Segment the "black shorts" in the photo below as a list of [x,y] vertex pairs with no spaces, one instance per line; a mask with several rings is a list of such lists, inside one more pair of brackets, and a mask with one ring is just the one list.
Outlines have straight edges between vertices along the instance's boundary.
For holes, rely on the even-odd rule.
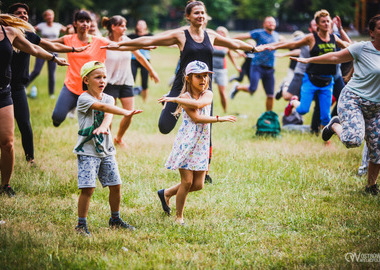
[[128,85],[116,85],[108,84],[104,90],[104,93],[110,95],[116,99],[119,98],[132,97],[134,96],[133,91],[133,87]]
[[292,80],[289,85],[287,92],[293,95],[300,97],[300,95],[302,83],[303,78],[304,74],[299,73],[295,73]]
[[0,108],[2,108],[13,104],[13,101],[11,95],[11,89],[10,85],[6,85],[8,86],[0,87]]

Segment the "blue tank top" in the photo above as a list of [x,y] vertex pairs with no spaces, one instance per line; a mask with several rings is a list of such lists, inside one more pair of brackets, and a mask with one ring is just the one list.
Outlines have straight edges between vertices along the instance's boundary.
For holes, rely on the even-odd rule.
[[[317,33],[313,33],[315,41],[315,45],[313,47],[310,51],[310,57],[317,56],[331,52],[337,51],[336,50],[336,42],[334,34],[330,34],[330,40],[327,42],[322,41],[320,37],[319,37]],[[310,63],[307,67],[306,72],[310,74],[323,75],[334,75],[336,72],[336,65],[334,64],[318,64]]]
[[201,43],[195,42],[192,38],[188,30],[184,30],[185,35],[186,39],[185,45],[180,55],[180,65],[178,71],[177,71],[175,80],[173,84],[172,90],[176,90],[179,94],[183,86],[184,71],[187,65],[191,62],[197,60],[203,62],[207,64],[210,70],[214,69],[213,68],[212,62],[213,56],[213,47],[209,39],[208,35],[206,31],[204,31],[204,38]]
[[11,75],[11,65],[10,65],[12,57],[13,51],[12,45],[6,34],[5,30],[3,26],[1,26],[3,33],[4,37],[3,38],[0,42],[0,60],[1,58],[0,65],[0,87],[4,87],[8,85],[10,83]]

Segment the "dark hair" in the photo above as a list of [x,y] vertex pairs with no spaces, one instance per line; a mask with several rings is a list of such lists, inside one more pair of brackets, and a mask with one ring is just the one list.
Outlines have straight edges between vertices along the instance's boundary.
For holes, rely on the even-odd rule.
[[73,20],[74,22],[82,20],[88,21],[92,21],[91,16],[89,12],[85,10],[79,10],[74,13],[74,18]]
[[206,8],[203,2],[201,1],[188,1],[188,2],[185,8],[185,15],[190,15],[193,8],[193,7],[198,6],[203,6],[206,12]]
[[109,33],[112,33],[112,25],[119,26],[124,22],[126,23],[127,21],[125,18],[119,15],[115,15],[110,18],[106,17],[103,17],[101,23],[103,27],[107,29]]
[[13,4],[9,7],[8,12],[10,14],[14,14],[15,11],[19,8],[24,8],[27,12],[29,15],[29,6],[27,4],[23,3],[17,3]]
[[380,14],[376,15],[370,19],[368,26],[369,26],[369,30],[374,31],[376,26],[377,21],[379,21],[380,19]]

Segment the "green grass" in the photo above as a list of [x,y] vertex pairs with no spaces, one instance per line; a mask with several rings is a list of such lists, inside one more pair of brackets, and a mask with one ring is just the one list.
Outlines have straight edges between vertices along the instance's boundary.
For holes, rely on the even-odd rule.
[[[380,205],[379,198],[365,195],[363,191],[366,180],[356,176],[361,156],[361,149],[347,150],[335,137],[327,148],[318,136],[283,132],[280,139],[255,138],[252,127],[265,108],[265,96],[262,87],[252,96],[239,93],[233,101],[229,101],[229,112],[242,115],[235,124],[222,123],[213,125],[213,157],[210,173],[215,183],[206,186],[204,190],[190,194],[185,209],[186,228],[174,225],[174,218],[163,215],[156,191],[179,182],[179,172],[166,170],[163,166],[170,152],[178,126],[169,136],[158,133],[157,124],[161,106],[155,100],[168,91],[167,82],[173,73],[179,54],[177,49],[160,48],[152,53],[152,63],[162,79],[159,84],[150,83],[149,100],[145,104],[136,96],[136,107],[144,110],[143,114],[135,116],[132,124],[126,135],[127,150],[118,150],[117,158],[123,182],[122,191],[121,216],[138,229],[134,232],[110,230],[107,226],[109,216],[108,189],[97,188],[91,201],[88,220],[92,238],[79,237],[75,232],[78,191],[76,177],[76,156],[71,152],[76,142],[77,123],[75,119],[68,119],[58,128],[52,127],[51,114],[56,102],[48,97],[46,68],[34,83],[38,89],[38,98],[29,101],[33,126],[37,167],[29,168],[24,160],[19,134],[16,130],[16,163],[11,183],[18,195],[14,198],[0,197],[0,219],[6,222],[0,226],[0,269],[164,269],[205,268],[209,269],[240,268],[344,268],[379,268],[379,263],[346,262],[345,257],[346,252],[367,253],[380,253],[379,233]],[[276,69],[277,87],[285,75],[288,63],[288,59],[278,59]],[[66,68],[57,68],[57,90],[62,86]],[[223,115],[218,94],[216,90],[214,100],[216,114]],[[275,111],[281,115],[286,102],[282,100],[275,103]],[[116,133],[120,119],[116,115],[112,129]],[[310,123],[310,114],[304,120]],[[235,72],[229,65],[230,75]]]

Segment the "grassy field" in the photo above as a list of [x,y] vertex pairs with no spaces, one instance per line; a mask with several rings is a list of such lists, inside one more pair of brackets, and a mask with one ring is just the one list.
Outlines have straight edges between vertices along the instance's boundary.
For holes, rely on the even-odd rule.
[[[281,138],[274,139],[256,138],[252,127],[265,109],[265,97],[262,86],[253,97],[240,92],[233,101],[229,101],[228,113],[239,114],[236,124],[221,123],[213,126],[213,157],[210,173],[214,182],[203,190],[189,195],[185,210],[186,227],[174,225],[174,218],[163,215],[156,191],[179,182],[179,171],[168,171],[163,166],[170,152],[177,129],[168,135],[159,134],[157,124],[161,106],[155,100],[168,91],[167,83],[174,70],[179,55],[177,49],[160,48],[152,53],[152,63],[162,79],[157,85],[151,82],[148,102],[143,103],[140,97],[136,97],[136,108],[143,109],[143,113],[135,117],[126,137],[128,148],[124,150],[118,149],[117,158],[123,181],[121,215],[129,223],[137,227],[135,232],[108,229],[109,207],[107,190],[98,186],[91,201],[88,222],[92,237],[86,238],[76,234],[74,230],[77,220],[77,205],[78,193],[76,175],[76,157],[72,152],[76,140],[78,127],[76,119],[68,119],[57,129],[51,124],[51,114],[56,102],[48,97],[46,68],[34,83],[38,89],[38,99],[29,100],[35,143],[36,168],[30,168],[25,162],[18,129],[15,137],[16,159],[15,170],[11,183],[17,194],[15,198],[0,197],[0,219],[6,222],[0,226],[0,269],[188,269],[327,268],[379,268],[379,262],[355,262],[347,253],[380,255],[379,233],[380,198],[363,194],[366,179],[355,176],[361,157],[361,149],[348,150],[334,137],[329,147],[323,144],[320,136],[282,132]],[[277,87],[285,75],[288,63],[288,59],[278,59],[276,67]],[[57,68],[57,90],[62,86],[66,68]],[[223,115],[218,94],[214,93],[215,114]],[[286,103],[282,100],[275,103],[275,111],[281,116]],[[116,133],[120,117],[116,116],[111,130]],[[306,115],[305,121],[310,124],[310,116]],[[236,72],[229,66],[230,76]]]

